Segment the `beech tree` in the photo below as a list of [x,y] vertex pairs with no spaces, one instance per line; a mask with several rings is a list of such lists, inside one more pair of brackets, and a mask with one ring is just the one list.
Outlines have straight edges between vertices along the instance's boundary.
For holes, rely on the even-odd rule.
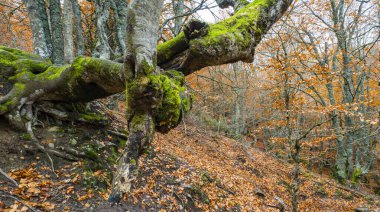
[[[62,119],[72,119],[69,113],[56,109],[55,104],[68,103],[87,102],[121,92],[126,91],[127,107],[126,116],[129,122],[128,127],[129,132],[127,144],[113,177],[111,192],[109,202],[119,202],[123,193],[128,193],[136,176],[138,158],[144,148],[148,146],[152,139],[155,131],[166,132],[177,125],[185,112],[191,109],[191,96],[184,87],[184,77],[204,67],[241,61],[252,62],[256,46],[268,30],[288,9],[293,0],[256,0],[251,2],[240,0],[217,0],[218,5],[223,8],[231,6],[236,10],[234,15],[216,24],[208,24],[195,20],[190,20],[176,37],[157,46],[157,42],[162,1],[140,0],[129,1],[126,14],[126,50],[123,57],[114,61],[81,56],[74,59],[71,64],[61,65],[51,63],[48,59],[52,53],[52,43],[47,23],[46,11],[40,11],[38,4],[44,1],[25,1],[29,14],[36,55],[5,47],[0,47],[0,81],[2,85],[0,92],[0,114],[8,119],[13,125],[27,130],[34,144],[41,150],[47,153],[65,157],[65,154],[39,144],[33,133],[34,109],[38,109]],[[103,1],[95,1],[105,7]]]

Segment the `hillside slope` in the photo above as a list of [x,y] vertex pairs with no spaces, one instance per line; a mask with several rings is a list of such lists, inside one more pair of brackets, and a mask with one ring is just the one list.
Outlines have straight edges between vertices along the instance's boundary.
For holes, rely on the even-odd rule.
[[[285,210],[291,210],[291,191],[292,165],[280,161],[261,150],[245,146],[240,142],[191,126],[186,126],[186,134],[183,125],[166,134],[157,133],[151,149],[148,149],[141,159],[138,181],[132,194],[127,197],[121,205],[111,206],[103,200],[107,197],[110,176],[105,167],[109,152],[100,153],[103,167],[86,162],[69,162],[54,158],[55,174],[42,153],[36,154],[23,150],[20,134],[8,128],[2,122],[0,130],[0,164],[18,184],[18,188],[0,175],[0,210],[11,211],[26,210],[28,205],[38,210],[73,211],[87,210],[104,211],[146,210],[153,211],[209,210],[214,211],[279,211],[280,202],[284,202]],[[351,211],[359,207],[380,209],[379,198],[365,195],[359,192],[353,192],[331,180],[303,170],[301,176],[300,211]],[[79,124],[75,126],[52,127],[38,130],[41,140],[46,143],[53,142],[57,145],[70,143],[74,139],[82,146],[95,143],[106,147],[121,139],[105,133],[104,128]],[[109,129],[115,129],[125,124],[122,119],[112,117],[113,122]]]

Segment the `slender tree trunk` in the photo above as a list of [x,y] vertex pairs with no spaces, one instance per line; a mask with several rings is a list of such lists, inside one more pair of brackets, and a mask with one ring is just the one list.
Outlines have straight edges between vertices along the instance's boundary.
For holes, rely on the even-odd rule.
[[53,49],[51,36],[51,32],[50,17],[49,18],[50,13],[48,13],[48,8],[45,0],[36,0],[37,2],[38,7],[38,11],[40,14],[42,24],[45,36],[45,37],[47,48],[49,52],[49,57],[51,57],[52,49]]
[[60,0],[50,0],[49,3],[50,21],[51,25],[52,43],[52,54],[51,56],[53,63],[58,64],[63,64],[64,62],[64,44],[63,37],[62,16],[62,12],[61,7]]
[[80,56],[84,55],[85,51],[84,40],[83,30],[82,23],[82,19],[80,7],[77,0],[73,0],[72,2],[74,18],[74,28],[75,42],[75,46],[76,52],[75,56]]
[[[377,140],[379,133],[376,128],[376,126],[372,126],[375,128],[374,135],[370,137],[371,132],[371,128],[368,126],[366,126],[365,131],[365,135],[363,149],[363,166],[362,173],[368,173],[371,167],[373,162],[377,155],[372,153],[372,147],[375,151]],[[367,79],[367,87],[366,92],[370,93],[369,92],[369,82]],[[374,139],[373,145],[371,145],[371,139],[373,137]],[[380,121],[380,114],[379,112],[378,121]],[[364,107],[369,110],[370,109],[369,105],[368,108]]]
[[65,63],[71,63],[74,59],[74,51],[73,32],[73,8],[72,1],[74,0],[64,0],[64,16],[63,20],[64,24],[64,49]]
[[125,39],[126,39],[126,27],[127,7],[127,2],[123,0],[112,0],[114,1],[115,9],[114,7],[115,12],[116,26],[116,30],[118,41],[119,46],[118,44],[119,49],[115,50],[115,54],[119,54],[121,55],[125,53],[126,49]]
[[[329,116],[332,117],[332,127],[334,131],[336,137],[337,145],[336,149],[337,153],[336,158],[336,172],[340,181],[345,181],[347,177],[347,156],[345,144],[344,137],[342,130],[339,123],[339,117],[336,111],[337,110],[333,110]],[[332,84],[331,79],[328,79],[328,84],[327,82],[326,87],[328,92],[329,100],[331,105],[336,105],[335,94]],[[338,69],[337,64],[337,59],[335,55],[333,58],[333,71]]]
[[293,187],[292,206],[292,210],[293,212],[297,212],[298,210],[298,200],[299,186],[299,182],[300,164],[300,156],[299,158],[300,146],[298,138],[295,142],[294,147],[295,151],[294,155],[295,165],[294,175],[293,182]]
[[241,133],[247,134],[246,125],[247,110],[246,105],[246,92],[248,88],[247,83],[248,76],[247,69],[246,69],[243,67],[242,66],[243,72],[243,82],[241,86],[241,90],[240,94],[241,98]]
[[109,45],[109,41],[107,33],[107,21],[109,17],[109,12],[111,4],[110,1],[106,0],[97,0],[95,1],[96,5],[96,44],[93,56],[104,59],[109,59],[111,55],[111,48]]
[[[42,57],[46,59],[50,57],[50,51],[48,42],[47,37],[50,41],[50,33],[47,34],[45,30],[47,26],[43,26],[46,24],[42,17],[42,12],[43,14],[44,12],[46,16],[45,6],[42,0],[42,4],[41,5],[41,0],[32,1],[28,0],[23,1],[27,8],[28,12],[31,30],[33,34],[34,52]],[[39,7],[43,4],[43,9]]]
[[234,83],[233,88],[232,88],[235,95],[234,105],[235,109],[234,120],[234,135],[236,138],[240,138],[241,135],[240,130],[241,111],[240,108],[240,97],[239,82],[238,77],[239,67],[238,63],[234,63],[233,65],[232,63],[234,75],[233,81]]
[[272,149],[271,145],[270,144],[270,137],[271,137],[269,128],[265,127],[263,130],[263,141],[265,150],[268,151]]
[[[343,81],[342,86],[342,91],[343,101],[346,105],[346,110],[351,112],[352,108],[352,103],[354,103],[355,88],[354,86],[353,73],[351,65],[351,61],[349,53],[349,48],[351,40],[349,38],[349,33],[345,26],[344,22],[345,20],[343,11],[345,7],[345,2],[341,1],[338,5],[334,1],[330,1],[332,17],[332,20],[336,28],[334,31],[337,42],[338,48],[342,56],[341,66],[342,78]],[[354,117],[350,114],[346,113],[344,117],[345,125],[345,137],[346,141],[345,148],[347,156],[347,174],[350,178],[354,172],[354,155],[355,123]]]
[[[365,149],[365,145],[363,145],[369,135],[369,126],[366,126],[367,124],[359,118],[358,123],[358,133],[357,131],[355,140],[356,142],[355,163],[355,170],[360,170],[361,174],[363,173],[363,167],[362,165],[364,161],[363,158],[363,154],[366,150]],[[361,115],[365,117],[367,110],[365,103],[364,105],[365,97],[364,95],[365,91],[365,82],[367,78],[364,70],[360,70],[360,67],[356,66],[356,70],[361,72],[363,73],[359,75],[357,82],[358,80],[359,86],[358,84],[357,94],[358,98],[356,100],[359,106],[360,110],[355,113],[355,114],[359,116]]]
[[[346,54],[347,49],[342,49],[343,59],[343,78],[344,82],[342,90],[343,94],[343,102],[347,104],[346,108],[347,112],[352,110],[352,104],[354,99],[353,97],[355,90],[353,84],[352,70],[349,66],[350,60],[347,52]],[[350,114],[345,114],[345,121],[346,149],[348,166],[347,169],[348,176],[351,177],[354,172],[354,155],[355,129],[355,122],[354,117]]]
[[[172,4],[174,8],[174,16],[181,16],[184,12],[185,7],[184,2],[184,0],[177,0],[177,2],[174,1],[176,0],[172,0]],[[179,17],[175,19],[174,23],[173,32],[174,36],[177,36],[180,32],[183,25],[184,24],[183,17]]]

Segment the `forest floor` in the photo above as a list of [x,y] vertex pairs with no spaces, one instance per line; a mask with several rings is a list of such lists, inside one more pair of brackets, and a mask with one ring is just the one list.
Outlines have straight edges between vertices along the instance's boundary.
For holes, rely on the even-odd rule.
[[[6,122],[0,119],[0,167],[19,184],[16,186],[0,174],[0,211],[27,211],[29,206],[35,210],[50,211],[204,211],[278,211],[283,206],[286,211],[291,210],[293,165],[279,160],[267,153],[234,140],[190,125],[180,126],[166,134],[156,133],[152,146],[142,157],[139,164],[140,172],[132,194],[128,195],[120,205],[110,205],[106,201],[109,190],[110,174],[118,157],[123,145],[123,139],[106,130],[121,131],[126,124],[122,113],[112,112],[103,109],[112,123],[106,127],[78,123],[74,125],[70,123],[55,126],[51,125],[36,129],[38,138],[46,145],[75,147],[100,156],[97,161],[83,161],[71,162],[54,157],[53,167],[44,154],[26,150],[27,142],[23,140],[24,134],[9,128]],[[360,206],[375,210],[380,210],[380,198],[376,196],[342,186],[333,180],[302,169],[300,179],[301,184],[299,210],[304,211],[352,211]]]

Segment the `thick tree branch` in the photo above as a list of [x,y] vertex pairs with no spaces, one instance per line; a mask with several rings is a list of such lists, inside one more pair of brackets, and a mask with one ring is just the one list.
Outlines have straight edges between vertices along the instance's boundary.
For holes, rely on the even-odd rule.
[[229,63],[240,61],[252,62],[255,48],[262,38],[274,23],[281,17],[291,4],[292,0],[256,0],[240,10],[233,16],[216,24],[200,28],[196,28],[189,34],[195,34],[190,38],[183,33],[179,34],[178,36],[167,42],[158,46],[158,63],[160,67],[167,69],[173,69],[182,71],[186,75],[191,73],[204,67]]

